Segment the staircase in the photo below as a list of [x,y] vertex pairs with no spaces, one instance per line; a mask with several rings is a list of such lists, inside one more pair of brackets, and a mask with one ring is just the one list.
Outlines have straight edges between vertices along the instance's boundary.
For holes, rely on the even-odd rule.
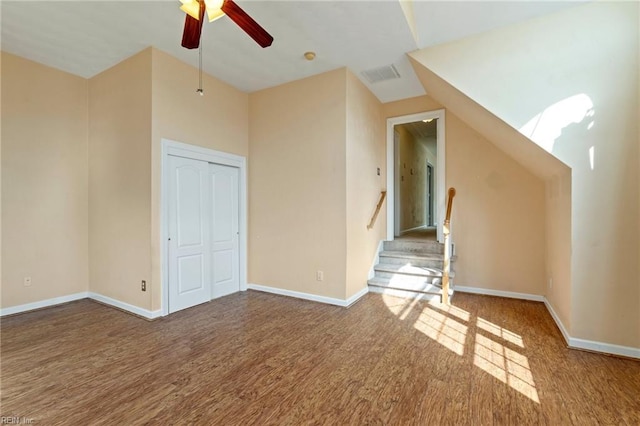
[[[397,239],[392,241],[385,241],[382,250],[379,255],[379,262],[374,268],[375,274],[373,278],[368,281],[370,291],[401,297],[416,298],[427,300],[442,301],[442,272],[444,257],[444,244],[428,240],[422,241]],[[453,271],[454,257],[451,261],[452,266],[450,276],[452,282],[455,275]],[[453,287],[451,284],[449,291],[450,298],[454,295]]]

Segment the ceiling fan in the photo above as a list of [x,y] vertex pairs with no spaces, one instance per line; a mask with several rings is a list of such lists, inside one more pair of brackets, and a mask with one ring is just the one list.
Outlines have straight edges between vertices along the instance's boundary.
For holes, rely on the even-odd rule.
[[199,47],[202,27],[206,10],[210,23],[226,14],[231,19],[263,48],[270,46],[273,41],[273,37],[265,30],[232,0],[180,0],[183,5],[179,8],[186,13],[185,24],[183,33],[182,46],[188,49],[194,49]]

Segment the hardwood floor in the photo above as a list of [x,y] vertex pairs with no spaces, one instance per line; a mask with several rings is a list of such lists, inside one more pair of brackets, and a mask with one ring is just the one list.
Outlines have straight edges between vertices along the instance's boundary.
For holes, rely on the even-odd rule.
[[54,425],[221,424],[336,425],[357,424],[414,425],[640,424],[640,362],[567,349],[556,327],[542,303],[462,294],[457,294],[450,309],[371,293],[349,309],[249,291],[185,310],[164,319],[149,322],[87,300],[3,319],[1,326],[1,415],[33,419],[33,424]]

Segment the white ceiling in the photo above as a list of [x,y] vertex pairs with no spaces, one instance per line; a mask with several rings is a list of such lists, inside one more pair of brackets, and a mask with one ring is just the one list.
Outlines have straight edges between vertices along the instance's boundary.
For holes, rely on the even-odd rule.
[[[262,49],[227,17],[203,25],[203,70],[247,93],[345,66],[361,78],[377,97],[383,102],[421,95],[424,90],[414,74],[405,54],[414,50],[453,40],[555,11],[577,3],[573,2],[489,2],[413,1],[417,41],[413,35],[398,0],[358,1],[308,1],[304,0],[274,1],[234,0],[276,39],[271,47]],[[179,0],[139,2],[130,0],[110,1],[3,1],[1,5],[1,50],[87,78],[95,75],[149,46],[153,46],[194,66],[198,65],[198,52],[180,47],[184,15],[179,9]],[[360,75],[363,70],[394,64],[402,78],[370,84]],[[303,58],[303,52],[316,51],[316,59],[310,63]]]

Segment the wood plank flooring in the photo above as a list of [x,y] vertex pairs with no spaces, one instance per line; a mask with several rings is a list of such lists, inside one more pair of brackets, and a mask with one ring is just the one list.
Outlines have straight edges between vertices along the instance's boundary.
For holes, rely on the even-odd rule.
[[640,425],[640,362],[567,349],[551,317],[541,303],[463,294],[457,294],[450,308],[370,293],[349,309],[249,291],[213,301],[153,322],[149,322],[88,300],[84,300],[1,320],[1,416],[19,416],[39,425],[253,425],[366,425],[511,425],[544,424],[553,425]]

